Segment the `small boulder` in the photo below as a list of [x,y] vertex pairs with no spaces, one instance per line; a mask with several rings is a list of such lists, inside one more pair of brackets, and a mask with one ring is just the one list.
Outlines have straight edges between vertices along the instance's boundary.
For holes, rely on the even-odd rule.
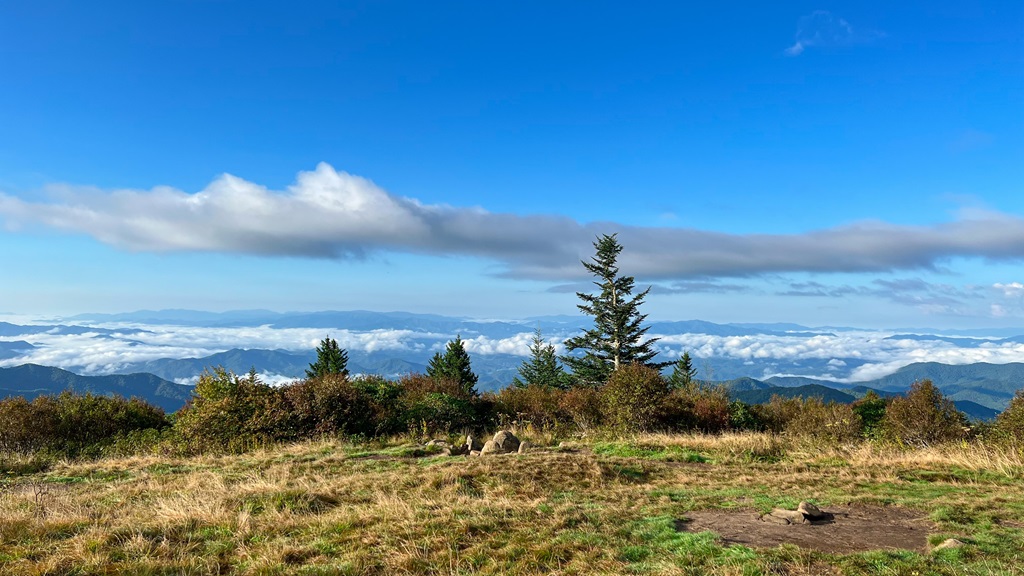
[[518,449],[518,453],[521,454],[525,454],[531,447],[530,443],[529,442],[524,440],[520,442]]
[[511,431],[503,430],[496,433],[492,441],[495,443],[497,453],[512,453],[518,451],[520,445],[520,441]]
[[766,515],[761,519],[776,523],[783,524],[801,524],[807,522],[805,515],[799,511],[788,510],[776,508]]
[[789,525],[791,523],[790,520],[784,517],[774,515],[769,513],[770,514],[765,514],[759,517],[760,521],[769,523],[785,525]]
[[483,445],[480,440],[472,435],[467,435],[466,440],[466,445],[469,451],[478,451],[482,450]]
[[482,455],[482,452],[479,450],[471,450],[469,453],[470,456],[473,456],[478,457]]
[[485,443],[480,451],[480,455],[483,456],[483,455],[499,453],[497,446],[493,440],[490,440]]
[[815,522],[821,522],[831,520],[833,519],[833,515],[823,511],[810,502],[805,501],[801,501],[798,506],[797,511],[803,514],[808,521]]

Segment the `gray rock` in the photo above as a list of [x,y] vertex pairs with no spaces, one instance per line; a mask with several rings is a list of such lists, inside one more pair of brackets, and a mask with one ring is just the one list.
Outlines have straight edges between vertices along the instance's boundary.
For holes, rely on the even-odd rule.
[[784,520],[789,524],[801,524],[807,522],[805,515],[801,512],[776,508],[771,511],[767,516],[771,518],[771,521]]
[[483,455],[499,453],[497,446],[493,440],[488,440],[484,445],[480,451],[480,455],[483,456]]
[[760,516],[760,520],[764,522],[772,523],[776,524],[789,525],[791,522],[787,518],[776,516],[772,514],[767,514]]
[[524,440],[520,442],[518,449],[518,454],[525,454],[532,447],[529,442]]
[[801,501],[798,506],[797,511],[803,514],[807,520],[814,522],[831,520],[834,516],[830,513],[824,512],[811,503],[805,501]]
[[511,431],[503,430],[496,433],[492,441],[495,443],[497,453],[512,453],[518,451],[520,445],[520,441]]
[[480,440],[472,435],[468,435],[466,438],[466,445],[469,451],[478,451],[482,450],[483,445]]
[[482,452],[479,450],[471,450],[469,453],[470,456],[475,456],[477,457],[482,455]]

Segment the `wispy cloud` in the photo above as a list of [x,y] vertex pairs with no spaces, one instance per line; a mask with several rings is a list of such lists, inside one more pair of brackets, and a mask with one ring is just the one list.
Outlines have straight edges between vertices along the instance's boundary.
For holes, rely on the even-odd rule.
[[[500,276],[570,282],[588,277],[578,262],[592,254],[592,242],[597,234],[617,232],[624,247],[621,269],[646,281],[685,280],[696,282],[718,277],[744,277],[787,272],[888,272],[900,270],[939,270],[943,262],[958,257],[1014,262],[1024,259],[1024,218],[988,211],[963,211],[956,220],[929,226],[908,226],[870,220],[796,234],[735,234],[686,228],[629,226],[610,222],[581,223],[565,216],[492,213],[482,208],[431,205],[387,192],[369,181],[320,164],[314,171],[300,173],[294,185],[281,192],[226,174],[196,194],[164,187],[147,190],[106,190],[62,186],[52,201],[30,201],[0,193],[0,216],[11,226],[37,223],[59,230],[83,233],[109,245],[130,251],[171,252],[180,251],[238,253],[274,257],[287,256],[360,259],[381,252],[483,257],[500,263]],[[699,284],[680,284],[681,291]]]
[[984,298],[984,289],[977,286],[958,287],[948,284],[927,282],[918,278],[887,279],[876,279],[865,285],[856,286],[847,284],[831,285],[813,281],[790,283],[786,289],[776,292],[777,295],[786,296],[838,298],[856,296],[881,298],[896,303],[915,307],[928,314],[960,315],[967,314],[969,305]]
[[816,47],[821,48],[850,46],[854,44],[867,42],[881,36],[881,32],[873,31],[855,30],[845,19],[837,16],[828,11],[818,10],[799,19],[794,43],[784,51],[788,56],[798,56],[809,48]]

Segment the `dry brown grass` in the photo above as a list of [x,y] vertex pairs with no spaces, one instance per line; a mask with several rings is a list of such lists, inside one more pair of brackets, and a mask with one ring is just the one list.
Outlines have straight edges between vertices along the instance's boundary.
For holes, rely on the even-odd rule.
[[[49,472],[18,477],[0,496],[0,574],[216,573],[445,574],[616,574],[630,572],[669,574],[813,573],[815,565],[855,573],[873,573],[859,561],[797,552],[753,554],[737,552],[675,533],[670,522],[692,510],[722,507],[762,509],[810,498],[820,503],[859,502],[908,506],[941,515],[952,508],[988,524],[1024,522],[1024,488],[1020,486],[1021,457],[982,445],[949,446],[915,452],[864,445],[815,449],[762,434],[725,435],[645,435],[607,442],[599,454],[589,441],[555,445],[554,438],[530,438],[535,444],[548,445],[530,454],[479,458],[409,458],[334,442],[305,443],[234,456],[205,456],[173,459],[149,456],[56,464]],[[1001,527],[997,535],[1005,540],[1022,544],[1021,530]],[[951,516],[942,529],[966,531],[959,516]],[[989,532],[982,531],[974,550],[984,558]],[[706,462],[690,462],[674,457],[689,450]],[[930,480],[920,474],[938,470],[945,475]],[[922,557],[905,562],[928,567],[928,558]],[[644,456],[616,455],[640,447]]]

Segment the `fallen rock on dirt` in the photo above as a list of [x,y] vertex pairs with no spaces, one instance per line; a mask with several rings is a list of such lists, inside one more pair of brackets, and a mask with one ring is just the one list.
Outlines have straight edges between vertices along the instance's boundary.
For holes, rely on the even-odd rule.
[[822,511],[812,503],[805,501],[801,501],[796,510],[802,514],[806,519],[812,522],[825,521],[833,520],[833,515]]
[[[721,542],[726,545],[737,544],[752,547],[774,547],[784,544],[792,544],[805,548],[831,553],[849,553],[885,549],[903,549],[924,552],[927,548],[927,535],[933,527],[924,514],[898,507],[853,506],[828,508],[823,513],[832,515],[832,521],[788,523],[776,523],[775,517],[770,514],[762,516],[753,511],[719,510],[694,511],[688,514],[687,519],[676,522],[677,529],[692,532],[711,531],[719,534]],[[783,511],[793,514],[797,511]]]
[[788,510],[776,508],[769,513],[760,517],[761,521],[782,525],[786,525],[829,522],[833,520],[833,515],[822,511],[813,504],[806,501],[801,501],[798,506],[797,510]]

